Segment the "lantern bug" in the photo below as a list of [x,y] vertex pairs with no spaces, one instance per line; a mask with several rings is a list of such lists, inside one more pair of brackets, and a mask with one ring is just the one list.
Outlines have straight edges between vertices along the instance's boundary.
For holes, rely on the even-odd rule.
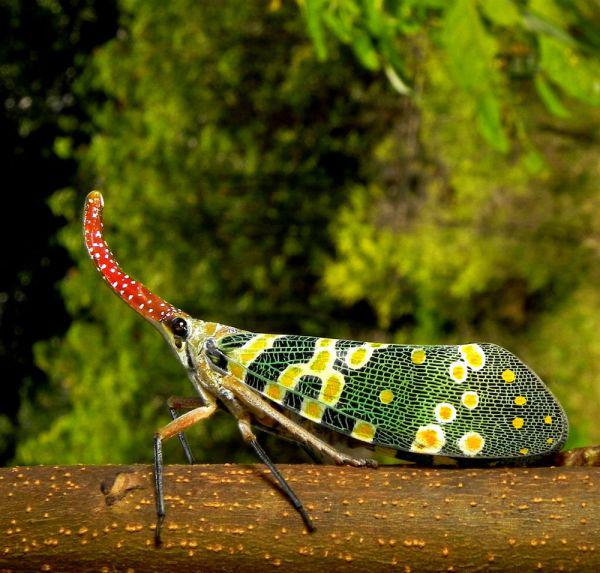
[[114,293],[159,330],[184,367],[198,395],[192,398],[170,398],[167,403],[173,420],[154,435],[154,478],[157,518],[156,539],[159,544],[165,513],[163,482],[162,441],[178,435],[189,462],[193,461],[183,430],[211,416],[220,404],[236,418],[242,436],[274,475],[284,493],[303,518],[309,531],[314,525],[304,507],[257,441],[254,429],[261,428],[298,442],[317,455],[345,465],[376,467],[376,461],[353,453],[379,447],[395,452],[398,458],[424,460],[437,456],[466,460],[531,462],[560,449],[568,435],[568,421],[561,406],[537,375],[515,356],[498,345],[483,343],[420,346],[374,343],[307,336],[259,334],[196,319],[150,292],[147,288],[122,271],[103,237],[103,197],[95,190],[86,197],[83,219],[85,245],[93,262]]

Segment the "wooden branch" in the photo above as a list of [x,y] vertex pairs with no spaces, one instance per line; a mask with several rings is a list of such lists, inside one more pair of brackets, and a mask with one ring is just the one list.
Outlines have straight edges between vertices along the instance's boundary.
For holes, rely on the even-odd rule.
[[0,469],[0,572],[45,571],[177,571],[305,571],[338,570],[364,572],[389,571],[502,571],[507,570],[600,571],[600,467],[569,467],[434,469],[389,465],[375,470],[331,466],[287,465],[279,466],[308,508],[318,528],[313,534],[307,533],[300,518],[276,488],[262,466],[217,465],[167,466],[165,477],[168,511],[164,529],[164,545],[157,549],[153,544],[154,502],[150,466],[126,466],[21,467]]

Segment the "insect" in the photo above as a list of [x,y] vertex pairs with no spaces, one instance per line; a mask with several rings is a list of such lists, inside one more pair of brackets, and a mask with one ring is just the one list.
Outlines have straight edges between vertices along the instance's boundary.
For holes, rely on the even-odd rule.
[[84,241],[90,257],[114,293],[159,330],[184,367],[198,395],[190,398],[171,397],[167,403],[173,420],[154,435],[154,478],[157,520],[155,535],[159,544],[165,513],[163,478],[162,442],[178,435],[189,462],[194,462],[183,430],[215,413],[218,405],[228,410],[237,420],[242,437],[268,467],[284,492],[311,530],[313,522],[294,492],[259,444],[253,429],[261,428],[298,442],[316,455],[339,464],[376,467],[375,460],[354,453],[378,447],[395,452],[398,458],[424,460],[437,456],[466,460],[531,462],[560,449],[568,435],[568,421],[561,406],[537,375],[514,355],[498,345],[482,343],[419,346],[375,343],[306,336],[251,333],[221,324],[199,320],[169,304],[122,271],[103,236],[103,197],[95,190],[87,196],[84,209]]

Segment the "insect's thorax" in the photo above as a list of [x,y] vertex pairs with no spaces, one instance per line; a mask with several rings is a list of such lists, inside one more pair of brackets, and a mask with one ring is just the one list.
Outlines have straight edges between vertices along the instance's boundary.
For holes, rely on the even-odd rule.
[[215,389],[211,383],[212,376],[200,375],[198,374],[203,371],[207,371],[201,366],[206,364],[207,358],[205,354],[206,350],[206,342],[210,339],[218,339],[241,332],[233,327],[213,322],[208,322],[193,318],[188,318],[187,322],[189,330],[189,334],[186,342],[174,350],[182,364],[186,368],[189,378],[201,395],[203,390],[214,393]]

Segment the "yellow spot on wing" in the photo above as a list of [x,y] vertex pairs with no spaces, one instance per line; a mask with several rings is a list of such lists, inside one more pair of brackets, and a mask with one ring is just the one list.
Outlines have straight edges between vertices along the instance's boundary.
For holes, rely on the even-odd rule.
[[429,424],[431,425],[422,426],[418,428],[413,442],[411,446],[411,451],[415,452],[431,454],[436,454],[442,449],[446,442],[446,438],[442,429],[438,424]]
[[438,422],[443,423],[449,423],[453,421],[456,417],[456,409],[452,404],[448,403],[440,403],[435,406],[434,414]]
[[281,335],[259,334],[248,341],[240,348],[236,350],[237,357],[242,364],[246,365],[250,363],[268,348],[271,348],[274,342]]
[[349,358],[350,363],[354,366],[356,366],[362,363],[367,353],[367,352],[366,348],[362,347],[364,348],[359,348],[353,351],[353,352]]
[[519,417],[515,417],[512,421],[512,424],[515,429],[521,429],[524,425],[524,419]]
[[425,362],[426,358],[426,353],[424,349],[422,348],[417,348],[412,350],[411,355],[411,360],[414,364],[419,365],[423,364]]
[[332,370],[323,376],[324,381],[319,395],[319,401],[323,402],[331,406],[335,405],[338,401],[341,395],[344,385],[344,379],[343,375],[335,371]]
[[516,377],[515,373],[511,370],[507,369],[503,371],[501,376],[503,380],[507,383],[513,383]]
[[368,422],[359,420],[355,424],[351,436],[362,441],[371,442],[373,441],[376,431],[376,427]]
[[315,372],[322,372],[335,360],[335,356],[331,352],[327,350],[319,351],[309,364],[309,368]]
[[298,384],[299,378],[303,375],[304,371],[304,367],[300,365],[288,365],[284,371],[279,375],[278,380],[279,383],[287,388],[293,389]]
[[320,422],[325,410],[324,406],[313,400],[307,399],[305,398],[302,403],[301,408],[301,413],[306,417],[316,422]]
[[482,348],[477,344],[469,344],[460,346],[460,352],[462,356],[468,365],[474,370],[480,370],[485,364],[485,355]]
[[374,352],[374,348],[365,343],[360,346],[348,349],[345,359],[346,364],[350,367],[354,369],[362,368],[369,360]]
[[264,394],[275,402],[282,403],[285,396],[286,390],[282,388],[279,385],[270,383],[266,385],[264,390]]
[[359,367],[363,363],[366,356],[367,352],[366,348],[361,347],[348,351],[348,363],[353,367]]
[[455,361],[450,365],[449,370],[450,377],[457,382],[463,382],[466,380],[468,372],[466,363],[462,361]]
[[527,448],[523,448],[519,450],[519,454],[520,453],[523,455],[525,455],[529,453],[529,450]]
[[204,324],[204,334],[207,336],[212,336],[216,333],[217,329],[220,325],[217,323],[212,322],[208,322]]
[[554,443],[554,439],[551,437],[546,440],[547,445],[548,444],[550,444]]
[[523,396],[517,396],[516,398],[515,396],[514,402],[516,405],[521,406],[525,405],[527,402],[527,398]]
[[250,362],[262,351],[267,348],[267,340],[263,338],[259,337],[251,340],[248,344],[241,348],[239,355],[241,363],[246,363]]
[[389,389],[385,389],[380,392],[379,397],[380,401],[384,404],[389,404],[393,401],[394,397],[393,391]]
[[228,367],[231,374],[236,378],[243,381],[245,376],[246,371],[244,367],[236,363],[230,362],[228,362]]
[[477,393],[473,391],[467,391],[462,394],[461,398],[461,402],[463,406],[469,409],[473,409],[477,407],[479,403],[479,398]]
[[552,417],[549,415],[548,415],[544,418],[544,422],[547,424],[552,424]]
[[481,452],[485,444],[485,440],[483,436],[476,432],[472,431],[464,434],[458,441],[458,445],[461,451],[465,454],[469,456],[474,456]]

